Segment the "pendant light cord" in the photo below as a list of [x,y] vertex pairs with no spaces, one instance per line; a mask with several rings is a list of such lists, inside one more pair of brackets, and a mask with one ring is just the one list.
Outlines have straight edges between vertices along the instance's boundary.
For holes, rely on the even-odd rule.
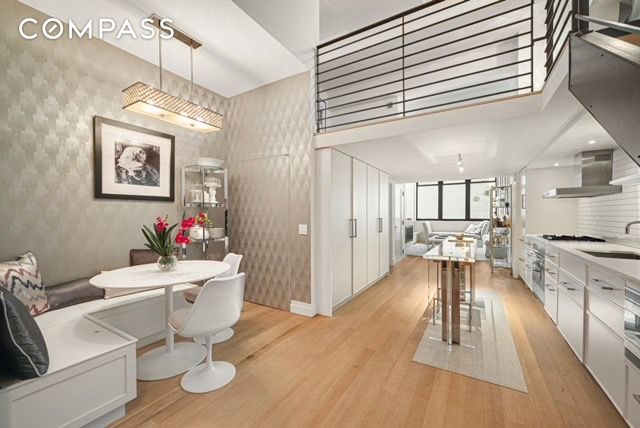
[[163,71],[162,62],[162,42],[161,31],[162,30],[158,31],[158,37],[159,45],[158,43],[159,49],[159,78],[160,90],[163,90],[163,82],[162,69]]
[[190,46],[190,68],[191,88],[191,92],[190,96],[192,103],[193,101],[194,79],[193,62],[193,47],[191,43]]

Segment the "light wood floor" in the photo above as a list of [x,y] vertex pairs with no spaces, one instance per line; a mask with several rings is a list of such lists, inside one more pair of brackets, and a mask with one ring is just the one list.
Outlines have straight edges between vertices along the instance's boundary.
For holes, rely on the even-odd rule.
[[480,264],[477,277],[479,287],[497,291],[503,299],[529,390],[526,394],[413,362],[412,358],[428,321],[427,302],[426,261],[413,257],[400,263],[391,275],[342,308],[333,318],[317,317],[310,319],[247,302],[233,340],[214,346],[214,356],[237,365],[237,376],[231,384],[218,391],[201,395],[186,394],[179,386],[180,377],[158,382],[138,382],[138,397],[127,407],[127,417],[117,425],[122,427],[191,426],[395,426],[530,426],[541,427],[580,426],[609,427],[624,426],[623,421],[595,382],[575,357],[531,293],[521,281],[510,278],[504,270],[490,276],[487,264]]

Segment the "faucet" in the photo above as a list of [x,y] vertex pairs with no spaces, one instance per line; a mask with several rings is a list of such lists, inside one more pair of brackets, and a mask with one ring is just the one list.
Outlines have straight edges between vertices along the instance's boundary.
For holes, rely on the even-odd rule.
[[633,221],[628,223],[625,227],[625,234],[629,234],[630,232],[630,227],[635,224],[640,224],[640,220],[636,220],[638,221]]

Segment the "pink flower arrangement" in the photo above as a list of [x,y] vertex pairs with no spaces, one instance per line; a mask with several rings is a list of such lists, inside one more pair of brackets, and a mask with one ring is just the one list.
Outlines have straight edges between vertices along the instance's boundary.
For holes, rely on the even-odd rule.
[[185,246],[192,241],[187,235],[187,231],[192,227],[197,225],[204,226],[209,226],[211,223],[206,213],[200,212],[198,216],[186,218],[182,220],[175,238],[172,237],[172,232],[178,225],[177,223],[170,226],[168,222],[168,216],[158,216],[155,221],[152,229],[145,225],[142,227],[142,232],[147,241],[146,246],[160,255],[165,257],[173,255],[175,250],[176,245]]

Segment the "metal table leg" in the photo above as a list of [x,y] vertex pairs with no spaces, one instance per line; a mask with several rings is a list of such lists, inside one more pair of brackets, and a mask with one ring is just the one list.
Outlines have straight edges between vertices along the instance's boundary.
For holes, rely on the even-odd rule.
[[449,343],[460,344],[460,288],[462,280],[464,276],[464,269],[460,262],[453,262],[450,268],[451,272],[451,287],[450,291],[451,307],[450,313],[451,323],[451,334]]

